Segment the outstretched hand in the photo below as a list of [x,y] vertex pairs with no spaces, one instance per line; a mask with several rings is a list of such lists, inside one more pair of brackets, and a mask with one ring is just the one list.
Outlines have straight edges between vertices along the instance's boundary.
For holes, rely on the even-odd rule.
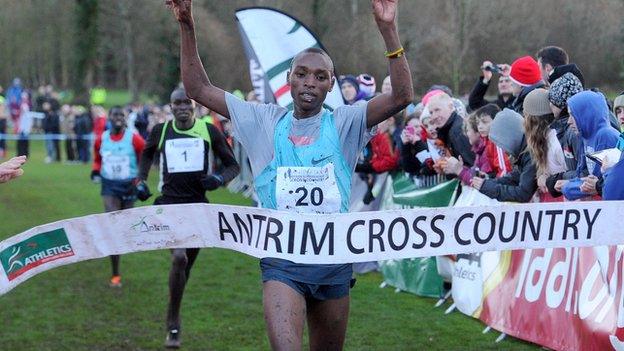
[[372,0],[372,5],[374,17],[378,24],[384,23],[387,24],[391,24],[395,22],[398,4],[398,0]]
[[26,161],[26,156],[19,156],[11,159],[10,160],[0,164],[0,183],[4,183],[9,181],[22,175],[24,170],[20,168]]
[[173,11],[174,15],[178,22],[188,24],[193,24],[192,11],[192,0],[165,0],[166,6]]

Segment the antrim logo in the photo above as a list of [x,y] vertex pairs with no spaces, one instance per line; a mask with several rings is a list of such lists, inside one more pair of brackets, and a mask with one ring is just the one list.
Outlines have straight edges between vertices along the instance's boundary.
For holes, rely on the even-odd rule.
[[155,232],[170,231],[170,227],[168,225],[158,224],[150,224],[145,221],[146,216],[143,216],[137,223],[133,224],[130,228],[136,231],[143,233]]
[[10,281],[30,270],[43,264],[62,258],[74,255],[72,247],[68,240],[65,230],[61,228],[53,231],[42,233],[16,244],[11,246],[0,252],[0,262]]

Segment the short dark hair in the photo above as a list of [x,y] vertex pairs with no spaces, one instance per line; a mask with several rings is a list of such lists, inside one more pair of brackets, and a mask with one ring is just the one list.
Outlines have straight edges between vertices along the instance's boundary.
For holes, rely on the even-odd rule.
[[304,54],[311,53],[319,54],[326,57],[330,62],[331,64],[331,74],[335,76],[335,70],[334,63],[332,59],[327,53],[326,51],[320,48],[316,47],[310,47],[301,51],[295,55],[291,61],[290,69],[292,72],[292,66],[294,62],[299,56]]
[[108,113],[109,117],[112,113],[112,111],[117,110],[121,110],[125,115],[125,111],[123,107],[119,105],[115,105],[113,106],[109,109]]
[[562,48],[555,46],[548,46],[539,50],[536,55],[537,59],[541,59],[541,64],[543,65],[550,64],[553,68],[559,66],[563,65],[568,64],[569,60],[568,54]]
[[474,114],[477,118],[484,115],[487,115],[494,119],[497,113],[501,111],[497,104],[489,103],[475,110]]

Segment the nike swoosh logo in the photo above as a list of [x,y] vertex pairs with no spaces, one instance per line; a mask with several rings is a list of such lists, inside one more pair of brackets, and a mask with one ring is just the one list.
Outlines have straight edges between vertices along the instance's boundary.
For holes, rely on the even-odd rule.
[[329,155],[329,156],[319,159],[315,159],[313,157],[311,161],[312,165],[316,165],[332,157],[334,155]]

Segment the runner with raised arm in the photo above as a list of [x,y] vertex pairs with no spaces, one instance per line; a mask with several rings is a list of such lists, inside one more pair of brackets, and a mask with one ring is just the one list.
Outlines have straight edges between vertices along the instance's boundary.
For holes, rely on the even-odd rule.
[[[372,0],[373,14],[386,47],[393,92],[380,95],[361,105],[337,107],[333,112],[323,109],[323,103],[335,80],[333,62],[323,50],[311,48],[302,51],[293,58],[287,78],[294,105],[294,112],[274,104],[253,104],[242,101],[212,84],[198,55],[191,0],[167,0],[167,4],[171,7],[180,26],[182,79],[189,97],[216,112],[231,119],[233,134],[246,150],[251,161],[255,188],[263,208],[277,209],[303,213],[332,213],[348,211],[351,178],[359,153],[371,137],[371,128],[400,111],[412,102],[413,92],[410,70],[399,40],[396,22],[398,0]],[[338,350],[343,348],[347,325],[352,271],[351,264],[327,265],[298,264],[275,258],[261,259],[264,312],[270,344],[274,350],[299,350],[302,346],[304,324],[307,318],[310,340],[310,348],[314,350]]]

